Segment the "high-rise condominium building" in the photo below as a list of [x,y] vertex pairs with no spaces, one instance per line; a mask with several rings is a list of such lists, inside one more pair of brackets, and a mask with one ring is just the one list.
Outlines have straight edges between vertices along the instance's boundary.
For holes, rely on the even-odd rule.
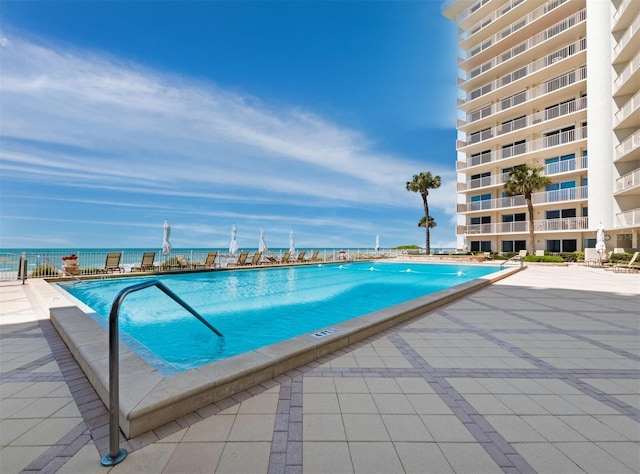
[[526,248],[529,235],[527,207],[523,196],[507,197],[504,192],[504,184],[513,168],[523,164],[540,167],[553,184],[533,193],[535,249],[553,252],[568,252],[595,247],[598,224],[604,225],[607,250],[640,248],[640,0],[449,0],[443,4],[443,14],[458,24],[459,65],[457,190],[458,246],[474,251],[511,252]]

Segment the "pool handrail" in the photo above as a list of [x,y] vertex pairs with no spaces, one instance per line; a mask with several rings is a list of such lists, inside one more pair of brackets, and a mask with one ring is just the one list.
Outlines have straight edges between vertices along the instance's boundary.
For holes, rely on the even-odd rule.
[[118,320],[119,310],[123,300],[130,293],[150,287],[155,286],[192,314],[219,337],[224,336],[190,306],[171,290],[158,280],[150,280],[129,286],[121,290],[113,301],[109,317],[109,425],[109,452],[101,457],[101,465],[106,466],[113,466],[124,460],[127,455],[127,450],[119,448],[119,349]]

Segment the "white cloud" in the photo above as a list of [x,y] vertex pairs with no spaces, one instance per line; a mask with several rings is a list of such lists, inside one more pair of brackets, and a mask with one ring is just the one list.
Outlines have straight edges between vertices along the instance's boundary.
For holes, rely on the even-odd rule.
[[[63,180],[65,186],[92,183],[128,183],[136,181],[139,186],[174,191],[197,192],[215,187],[231,194],[256,189],[283,194],[379,205],[405,206],[408,202],[403,184],[418,168],[416,163],[376,152],[373,144],[359,134],[299,108],[274,108],[254,98],[223,90],[212,84],[196,83],[80,51],[48,48],[16,38],[5,38],[0,48],[3,115],[3,168],[5,173],[31,173],[31,179],[52,182]],[[450,199],[434,196],[434,205],[444,205]],[[434,173],[436,166],[427,165]]]

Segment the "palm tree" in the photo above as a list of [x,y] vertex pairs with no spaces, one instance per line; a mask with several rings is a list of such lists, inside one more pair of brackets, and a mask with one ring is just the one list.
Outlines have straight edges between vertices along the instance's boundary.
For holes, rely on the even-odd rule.
[[[428,201],[429,189],[435,189],[441,186],[441,180],[440,176],[434,176],[429,172],[422,172],[413,176],[412,180],[406,183],[406,187],[407,191],[415,192],[419,192],[422,197],[425,217],[425,220],[429,219],[429,212]],[[430,227],[426,225],[426,254],[430,256]]]
[[532,200],[532,193],[537,190],[549,186],[552,182],[548,177],[540,175],[544,167],[529,166],[524,164],[513,168],[509,175],[509,179],[505,182],[504,186],[505,194],[509,196],[523,195],[527,204],[529,221],[529,245],[527,246],[529,253],[534,254],[536,249],[535,248],[534,215]]
[[[438,225],[437,224],[432,216],[429,216],[429,221],[428,219],[430,229],[434,228]],[[418,227],[425,227],[425,223],[426,221],[425,216],[422,216],[419,222],[418,223]]]

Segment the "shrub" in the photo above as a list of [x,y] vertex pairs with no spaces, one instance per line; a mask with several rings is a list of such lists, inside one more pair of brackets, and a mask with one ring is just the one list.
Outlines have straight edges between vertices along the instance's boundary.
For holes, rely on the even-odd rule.
[[565,260],[561,257],[551,256],[544,255],[546,256],[537,256],[533,255],[535,256],[528,256],[524,258],[525,263],[526,262],[534,262],[557,263],[564,263]]
[[567,262],[572,262],[583,261],[584,259],[584,252],[562,252],[564,253],[560,253],[560,255],[566,263]]
[[615,264],[618,263],[628,263],[631,259],[633,255],[633,254],[624,252],[626,253],[616,253],[612,254],[609,260],[610,262]]
[[45,264],[40,264],[36,266],[34,270],[31,272],[30,277],[37,278],[52,277],[57,276],[57,271],[55,267],[49,263],[43,263]]

